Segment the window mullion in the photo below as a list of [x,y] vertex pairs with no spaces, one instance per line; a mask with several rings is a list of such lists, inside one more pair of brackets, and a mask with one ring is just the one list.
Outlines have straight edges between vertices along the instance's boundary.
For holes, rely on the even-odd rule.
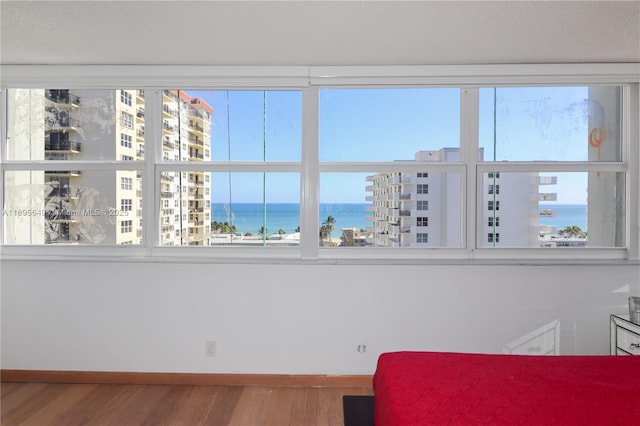
[[160,217],[159,211],[160,207],[159,197],[160,191],[160,173],[156,171],[156,165],[160,162],[162,153],[158,143],[161,139],[162,112],[161,108],[162,98],[162,92],[159,90],[145,90],[145,167],[143,182],[143,225],[144,245],[149,253],[152,253],[153,247],[160,243],[158,234]]
[[628,168],[626,188],[627,206],[628,206],[626,222],[628,229],[627,235],[628,259],[636,259],[640,258],[640,188],[640,165],[638,160],[640,157],[640,119],[640,84],[632,84],[624,87],[622,96],[623,102],[622,109],[623,113],[622,124],[623,160],[629,164]]
[[477,183],[477,177],[476,166],[478,162],[479,128],[479,89],[475,88],[465,88],[460,90],[460,158],[466,165],[466,187],[463,192],[463,203],[466,220],[461,222],[463,239],[469,257],[471,257],[476,245],[476,229],[478,222],[476,215],[480,208],[477,204],[480,198],[476,194],[480,189]]
[[300,239],[301,251],[301,257],[306,260],[318,258],[319,212],[319,120],[319,87],[310,87],[302,90],[302,165],[300,193],[301,235]]

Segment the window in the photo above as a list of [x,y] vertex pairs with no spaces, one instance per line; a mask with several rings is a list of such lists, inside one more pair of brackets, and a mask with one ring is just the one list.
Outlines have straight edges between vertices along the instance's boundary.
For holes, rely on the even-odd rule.
[[128,148],[131,148],[132,146],[132,137],[129,135],[122,133],[121,136],[121,146]]
[[124,90],[121,90],[120,93],[121,93],[120,100],[122,103],[128,106],[132,106],[132,94]]
[[[509,233],[503,232],[502,245],[512,247],[625,247],[625,198],[626,168],[623,161],[622,115],[623,95],[621,86],[509,87],[483,88],[479,90],[480,120],[479,144],[485,162],[478,171],[478,180],[489,189],[482,197],[488,208],[483,221],[487,221],[500,209],[504,227],[508,223]],[[600,165],[607,161],[611,167],[606,170]],[[498,193],[503,203],[496,199]]]
[[122,110],[121,115],[121,125],[127,128],[133,128],[133,115],[128,113]]
[[[30,81],[14,72],[3,78],[2,154],[3,250],[16,246],[43,246],[38,253],[73,250],[73,246],[98,246],[96,253],[106,252],[105,246],[133,243],[127,251],[144,255],[192,253],[196,256],[266,256],[307,259],[340,258],[515,258],[555,258],[640,259],[636,232],[638,171],[638,80],[626,65],[612,65],[606,74],[589,67],[533,67],[533,71],[508,75],[512,69],[491,66],[485,77],[473,75],[472,69],[452,67],[463,78],[437,74],[438,68],[407,67],[397,75],[386,75],[392,68],[356,70],[308,68],[303,78],[262,76],[238,82],[185,69],[184,79],[158,67],[143,96],[131,89],[108,88],[111,80],[130,88],[124,71],[108,81],[95,77],[80,79],[76,90],[71,77],[54,70],[49,78],[43,68],[40,81],[68,82],[67,88],[29,89]],[[176,81],[199,90],[166,89]],[[122,67],[132,73],[131,82],[143,79],[136,68]],[[180,249],[189,246],[203,246],[211,249]],[[124,231],[136,234],[121,239]]]
[[[321,88],[319,92],[319,108],[320,204],[320,220],[330,217],[322,211],[323,207],[342,208],[345,213],[331,215],[336,221],[337,235],[342,228],[362,230],[358,243],[353,244],[361,250],[372,248],[408,249],[427,246],[426,237],[419,241],[416,234],[417,212],[428,208],[427,196],[440,204],[439,215],[430,217],[434,229],[428,247],[459,248],[463,246],[462,222],[464,218],[461,200],[464,167],[460,165],[460,90],[456,88],[363,88],[359,89]],[[448,189],[444,192],[429,193],[429,186]],[[436,128],[438,137],[428,136]],[[330,244],[321,242],[321,247],[326,248]],[[428,175],[430,184],[425,183]]]
[[[160,195],[160,200],[170,197],[181,198],[183,213],[176,218],[179,230],[176,240],[166,239],[161,245],[200,246],[219,247],[223,246],[285,248],[300,245],[300,182],[299,167],[301,156],[301,93],[297,91],[198,91],[164,90],[162,94],[163,121],[162,126],[163,141],[162,150],[165,159],[172,158],[186,163],[182,169],[164,168],[160,175],[161,182],[174,176],[175,190],[164,188]],[[219,173],[210,162],[224,162],[228,171]],[[279,168],[285,161],[289,170],[271,171],[268,168]],[[191,168],[190,164],[208,167],[206,170]],[[187,124],[180,129],[179,122]],[[178,143],[180,137],[185,143]]]
[[128,233],[132,232],[132,221],[130,220],[125,220],[121,222],[121,233]]
[[121,177],[121,189],[126,190],[132,190],[133,187],[132,184],[133,179],[131,178],[125,177]]
[[[119,202],[126,191],[126,199],[143,198],[133,190],[134,183],[142,185],[144,164],[129,156],[130,165],[118,165],[114,160],[121,159],[119,152],[122,143],[133,144],[132,137],[123,137],[117,106],[121,90],[61,89],[19,89],[6,89],[7,110],[12,111],[6,122],[5,159],[8,169],[3,165],[4,204],[5,212],[3,245],[44,245],[61,248],[76,246],[109,246],[123,243],[119,221],[123,217],[132,213],[130,205],[125,212]],[[144,145],[143,137],[136,142]],[[20,167],[14,160],[20,160]]]
[[417,210],[428,210],[428,200],[417,200],[416,203]]

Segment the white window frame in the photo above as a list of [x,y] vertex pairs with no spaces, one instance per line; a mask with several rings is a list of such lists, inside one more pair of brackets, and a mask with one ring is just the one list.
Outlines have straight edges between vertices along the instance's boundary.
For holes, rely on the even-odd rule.
[[121,189],[124,190],[133,190],[133,179],[128,177],[121,177]]
[[[141,171],[144,179],[143,198],[148,201],[144,213],[144,236],[142,246],[115,247],[85,246],[77,247],[1,246],[2,256],[17,257],[67,256],[72,253],[129,259],[141,256],[151,259],[202,259],[213,262],[233,258],[240,262],[277,258],[286,262],[307,261],[388,261],[427,262],[458,261],[549,262],[639,262],[638,238],[639,172],[640,97],[638,91],[640,80],[640,64],[566,64],[447,66],[303,66],[281,67],[143,66],[38,66],[0,65],[2,100],[6,105],[6,89],[63,87],[86,88],[137,88],[145,91],[145,140],[161,140],[162,112],[162,90],[179,88],[187,90],[263,90],[296,89],[302,91],[302,158],[300,162],[230,163],[190,163],[161,161],[161,148],[146,144],[144,161],[65,162],[65,167],[90,171]],[[451,172],[463,175],[463,194],[462,247],[449,249],[318,248],[319,214],[319,173],[424,172],[424,164],[396,166],[389,163],[342,163],[320,162],[318,157],[319,95],[320,88],[350,88],[354,87],[453,87],[461,89],[460,162],[429,165],[429,172]],[[626,174],[626,248],[572,250],[479,248],[476,239],[480,225],[479,176],[487,172],[525,172],[530,171],[551,172],[574,171],[622,172]],[[608,163],[499,163],[479,162],[475,153],[478,131],[479,87],[494,87],[546,85],[599,85],[622,85],[623,95],[622,139],[623,161]],[[277,248],[221,248],[159,247],[159,203],[155,201],[162,171],[210,170],[211,165],[223,172],[247,171],[272,173],[291,172],[300,173],[301,246],[289,250]],[[21,170],[53,170],[61,166],[52,161],[34,162],[10,162],[5,160],[6,118],[5,114],[0,118],[2,171]],[[0,201],[4,206],[3,191],[0,191]]]
[[121,103],[122,103],[128,106],[132,106],[132,102],[133,98],[131,94],[124,90],[120,90],[120,97]]

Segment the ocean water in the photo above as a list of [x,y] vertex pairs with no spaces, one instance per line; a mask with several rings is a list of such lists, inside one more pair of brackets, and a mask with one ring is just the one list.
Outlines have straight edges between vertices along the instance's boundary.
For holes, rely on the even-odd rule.
[[[263,224],[265,210],[262,203],[239,203],[230,205],[223,203],[212,203],[212,221],[235,224],[237,232],[257,234]],[[320,204],[320,225],[329,215],[335,219],[334,230],[331,237],[340,238],[342,228],[353,227],[364,229],[369,224],[365,219],[369,213],[366,209],[367,204],[328,204]],[[300,213],[299,204],[291,203],[267,203],[266,208],[266,225],[268,234],[273,234],[281,230],[291,234],[300,226]],[[541,204],[540,209],[552,209],[556,211],[556,217],[544,218],[539,219],[540,225],[556,226],[558,231],[568,226],[578,225],[583,231],[587,231],[587,205],[563,205]]]
[[541,217],[539,219],[539,224],[542,225],[555,226],[558,231],[568,226],[579,226],[583,231],[587,231],[587,205],[540,204],[540,209],[551,209],[556,211],[556,217],[545,218]]
[[[265,206],[261,203],[239,203],[230,205],[223,203],[212,203],[212,221],[232,223],[236,226],[236,231],[244,233],[249,232],[256,235],[263,225]],[[320,204],[320,225],[328,216],[332,216],[335,220],[332,237],[339,238],[343,227],[356,227],[360,229],[365,229],[368,223],[365,219],[368,213],[366,209],[367,204]],[[276,233],[281,229],[287,233],[293,233],[300,225],[300,211],[299,204],[291,203],[266,203],[266,226],[268,235]]]

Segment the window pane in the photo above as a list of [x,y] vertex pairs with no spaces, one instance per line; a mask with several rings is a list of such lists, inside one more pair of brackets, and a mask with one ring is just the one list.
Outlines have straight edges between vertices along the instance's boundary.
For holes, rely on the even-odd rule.
[[[490,173],[482,173],[482,196],[478,242],[479,247],[624,247],[624,173],[603,172],[599,173],[502,173],[489,177]],[[500,186],[499,194],[488,192],[491,185]]]
[[[321,175],[321,212],[320,245],[325,246],[335,246],[428,248],[433,247],[462,247],[462,175],[458,173],[429,172],[416,173],[412,172],[402,172],[371,174],[326,173]],[[426,187],[430,187],[428,193],[422,190]]]
[[300,211],[299,196],[300,192],[299,173],[194,173],[163,172],[161,178],[161,245],[203,246],[218,245],[269,246],[298,245],[300,236]]
[[5,235],[5,244],[35,245],[40,244],[141,244],[142,236],[142,212],[141,175],[135,171],[102,172],[96,171],[63,170],[59,171],[8,171],[4,173],[5,204],[3,212]]
[[460,148],[460,89],[322,89],[320,93],[320,161],[378,161],[413,160],[416,152],[424,150],[438,150],[444,147]]
[[30,89],[8,89],[7,160],[107,160],[130,161],[142,160],[144,156],[144,93],[140,90]]
[[163,96],[163,160],[174,161],[301,161],[301,91],[199,91],[165,90]]
[[480,90],[480,147],[484,148],[484,161],[621,161],[620,129],[621,91],[620,87],[599,87],[528,87],[484,88]]

